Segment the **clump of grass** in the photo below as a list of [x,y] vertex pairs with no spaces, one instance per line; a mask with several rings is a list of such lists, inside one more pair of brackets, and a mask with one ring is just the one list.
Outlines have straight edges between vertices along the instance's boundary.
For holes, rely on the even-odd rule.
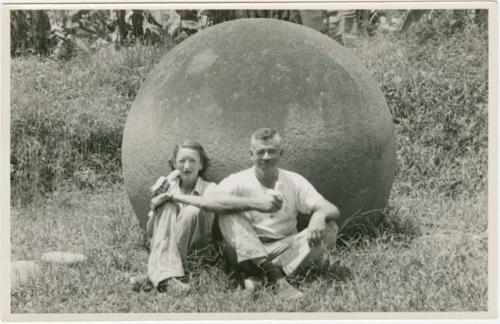
[[453,11],[435,10],[432,19],[422,19],[411,33],[392,39],[381,36],[353,49],[362,59],[379,83],[388,103],[395,122],[398,164],[397,178],[401,184],[395,194],[408,194],[413,190],[422,189],[445,193],[452,196],[458,196],[469,191],[485,190],[487,178],[488,116],[488,35],[487,26],[465,23],[458,25],[451,21],[462,13]]
[[103,184],[117,183],[121,181],[121,166],[120,161],[122,132],[130,105],[144,78],[160,58],[164,51],[151,47],[138,46],[117,51],[105,49],[92,56],[83,55],[67,62],[60,62],[34,57],[21,57],[12,60],[11,79],[11,178],[13,203],[28,202],[34,197],[65,187],[83,189],[94,189]]
[[404,215],[401,207],[395,207],[389,206],[386,211],[382,226],[385,235],[389,235],[391,239],[411,240],[421,235],[421,228],[419,225],[417,220],[411,217],[411,215]]

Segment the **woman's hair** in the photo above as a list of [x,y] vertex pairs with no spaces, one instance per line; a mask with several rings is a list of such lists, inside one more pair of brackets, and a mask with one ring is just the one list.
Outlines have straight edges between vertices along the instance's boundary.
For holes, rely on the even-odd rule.
[[176,144],[173,151],[172,158],[168,161],[171,168],[173,171],[175,168],[175,163],[179,149],[186,148],[194,150],[198,152],[202,165],[203,165],[199,172],[199,176],[204,176],[205,172],[209,165],[209,159],[204,149],[201,144],[195,141],[187,140],[179,144]]

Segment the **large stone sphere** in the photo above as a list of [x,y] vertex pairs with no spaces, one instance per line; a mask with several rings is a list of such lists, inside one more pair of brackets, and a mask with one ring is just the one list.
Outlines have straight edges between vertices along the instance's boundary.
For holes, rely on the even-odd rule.
[[252,166],[249,155],[250,137],[253,131],[262,127],[272,127],[282,134],[284,153],[281,167],[304,175],[324,197],[338,206],[341,213],[341,229],[345,224],[376,225],[381,221],[381,210],[386,204],[392,184],[395,166],[395,147],[391,115],[382,93],[368,71],[352,53],[328,37],[314,30],[297,24],[271,19],[242,19],[215,25],[190,37],[165,55],[143,84],[130,110],[123,136],[122,160],[125,183],[131,203],[142,226],[147,222],[149,188],[159,176],[168,174],[170,170],[168,164],[175,144],[187,139],[199,141],[205,148],[211,160],[206,179],[218,182],[230,174]]

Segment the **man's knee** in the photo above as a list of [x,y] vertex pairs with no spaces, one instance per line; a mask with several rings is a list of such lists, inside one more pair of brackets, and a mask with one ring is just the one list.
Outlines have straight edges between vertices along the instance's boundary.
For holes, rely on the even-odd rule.
[[249,231],[253,233],[255,232],[251,223],[243,213],[233,213],[231,214],[219,214],[217,218],[218,218],[218,224],[219,230],[223,238],[230,244],[233,240],[227,238],[234,237],[243,232]]

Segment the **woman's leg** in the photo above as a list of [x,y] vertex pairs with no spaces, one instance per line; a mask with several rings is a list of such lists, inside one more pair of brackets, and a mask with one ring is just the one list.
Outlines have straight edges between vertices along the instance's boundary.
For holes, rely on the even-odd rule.
[[176,204],[166,203],[155,212],[160,213],[154,218],[153,231],[153,235],[151,241],[151,248],[148,265],[148,274],[150,280],[156,288],[160,281],[173,277],[179,277],[184,276],[184,271],[181,256],[178,247],[176,234],[178,209]]
[[184,261],[194,247],[201,247],[205,242],[208,244],[205,234],[202,227],[203,224],[200,218],[203,216],[199,208],[192,206],[187,206],[182,208],[177,218],[176,229],[176,240],[179,252]]

